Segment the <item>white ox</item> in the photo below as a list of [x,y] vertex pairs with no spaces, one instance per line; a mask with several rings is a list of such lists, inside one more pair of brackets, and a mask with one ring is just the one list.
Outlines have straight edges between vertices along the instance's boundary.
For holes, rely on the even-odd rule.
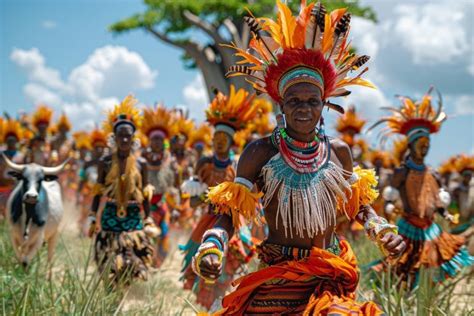
[[48,246],[48,263],[51,263],[58,237],[58,230],[63,214],[63,208],[60,185],[57,180],[58,173],[62,171],[68,161],[56,167],[44,167],[33,163],[22,165],[14,163],[4,155],[2,156],[10,170],[9,174],[18,179],[18,183],[11,194],[7,202],[7,218],[11,228],[11,237],[14,250],[19,261],[25,266],[26,268],[43,243],[46,242]]

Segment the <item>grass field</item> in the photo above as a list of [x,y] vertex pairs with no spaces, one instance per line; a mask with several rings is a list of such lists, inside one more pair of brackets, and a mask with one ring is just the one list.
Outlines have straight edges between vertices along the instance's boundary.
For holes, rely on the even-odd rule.
[[[76,221],[72,208],[68,208],[69,212],[64,221],[54,263],[52,277],[48,278],[45,249],[42,249],[27,271],[23,269],[14,256],[5,222],[0,225],[0,315],[193,315],[202,308],[195,306],[192,293],[182,290],[178,279],[181,265],[181,256],[176,249],[177,244],[185,242],[188,234],[184,232],[174,233],[171,253],[160,270],[154,271],[149,281],[135,284],[128,288],[110,291],[103,285],[91,257],[91,239],[79,238],[75,225]],[[360,299],[375,299],[383,308],[388,315],[474,315],[474,276],[467,272],[458,278],[447,282],[441,286],[433,287],[429,280],[430,271],[424,271],[421,276],[420,285],[415,291],[408,293],[401,289],[396,280],[390,277],[389,272],[376,276],[363,272],[358,292]],[[377,248],[363,238],[352,242],[361,265],[366,264],[379,256]]]

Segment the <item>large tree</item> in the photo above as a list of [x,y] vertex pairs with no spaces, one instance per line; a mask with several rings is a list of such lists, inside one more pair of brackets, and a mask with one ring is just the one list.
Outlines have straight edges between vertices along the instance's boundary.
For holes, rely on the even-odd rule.
[[[231,42],[242,48],[247,48],[251,35],[247,26],[242,18],[249,13],[245,9],[249,9],[254,16],[274,16],[275,0],[144,0],[146,10],[116,23],[109,27],[112,32],[121,33],[132,30],[140,29],[144,30],[158,39],[183,51],[182,57],[187,67],[193,68],[197,67],[202,73],[210,98],[214,87],[227,93],[229,84],[233,84],[241,88],[245,83],[241,77],[225,78],[226,71],[235,61],[232,50],[221,45]],[[340,7],[347,7],[353,15],[361,16],[375,21],[375,13],[369,8],[360,6],[358,0],[328,0],[323,2],[329,10]],[[298,9],[299,1],[295,0],[289,0],[294,10]],[[199,32],[205,34],[205,40],[198,41],[202,37]]]

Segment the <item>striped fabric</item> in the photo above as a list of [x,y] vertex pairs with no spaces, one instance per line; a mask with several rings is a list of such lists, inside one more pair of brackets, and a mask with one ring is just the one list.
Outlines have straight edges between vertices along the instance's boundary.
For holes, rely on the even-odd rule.
[[[307,258],[288,260],[267,266],[236,281],[238,288],[223,299],[223,309],[215,314],[216,315],[320,315],[382,315],[383,313],[375,303],[371,302],[360,303],[355,301],[355,291],[357,287],[359,277],[355,257],[349,244],[344,240],[339,242],[340,250],[338,255],[319,248],[312,248]],[[267,262],[274,262],[280,260],[268,260],[269,254],[274,254],[277,258],[281,258],[282,254],[274,250],[278,248],[267,249],[264,248]],[[298,250],[292,249],[292,253],[297,254]],[[262,251],[261,247],[257,250]]]

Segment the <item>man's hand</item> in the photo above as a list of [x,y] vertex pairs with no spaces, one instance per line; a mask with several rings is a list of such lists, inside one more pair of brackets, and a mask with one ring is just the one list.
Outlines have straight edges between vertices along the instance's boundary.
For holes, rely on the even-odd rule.
[[380,243],[389,254],[392,257],[397,257],[401,255],[405,249],[406,248],[406,244],[402,237],[399,235],[395,234],[391,232],[387,232],[380,240]]
[[221,261],[220,263],[217,255],[213,254],[208,254],[203,257],[201,261],[199,266],[201,274],[204,278],[215,280],[217,280],[221,274],[223,266]]

